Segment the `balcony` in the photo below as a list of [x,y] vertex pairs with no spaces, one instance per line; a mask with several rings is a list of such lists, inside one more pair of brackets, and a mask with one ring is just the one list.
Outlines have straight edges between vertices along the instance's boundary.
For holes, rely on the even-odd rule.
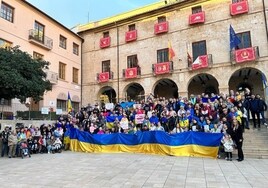
[[256,47],[252,47],[240,49],[231,51],[231,56],[230,54],[231,58],[232,64],[238,64],[246,62],[251,62],[257,60],[259,57],[259,49],[257,45]]
[[125,41],[128,42],[135,41],[137,38],[137,30],[134,30],[126,32],[125,37]]
[[191,70],[195,70],[208,68],[212,66],[213,65],[213,61],[212,56],[211,54],[207,54],[207,55],[198,56],[195,60],[196,61],[192,62],[193,61],[188,59],[188,69]]
[[111,38],[109,37],[104,37],[106,38],[101,38],[100,41],[100,48],[105,48],[109,47],[111,42]]
[[31,29],[30,31],[29,29],[29,34],[28,38],[29,42],[30,42],[39,46],[47,50],[51,50],[53,47],[53,40],[48,37],[43,35],[39,32],[33,29]]
[[109,71],[111,72],[107,72],[97,73],[97,81],[100,83],[108,82],[109,80],[113,79],[113,72]]
[[58,73],[57,73],[50,71],[45,71],[47,75],[46,79],[50,81],[52,85],[53,84],[57,84],[58,82]]
[[155,34],[159,34],[168,32],[169,25],[167,21],[166,21],[164,22],[163,22],[155,24],[154,29]]
[[204,23],[205,21],[205,12],[203,11],[201,12],[200,12],[193,14],[189,16],[189,25],[197,24],[200,23]]
[[155,75],[168,74],[173,72],[173,62],[163,62],[161,63],[157,63],[152,65],[152,70],[154,74]]
[[140,67],[132,67],[134,68],[123,69],[123,76],[125,79],[129,79],[136,78],[141,75],[141,71]]
[[246,13],[249,11],[249,7],[248,2],[249,1],[245,0],[240,2],[230,4],[230,14],[233,16]]

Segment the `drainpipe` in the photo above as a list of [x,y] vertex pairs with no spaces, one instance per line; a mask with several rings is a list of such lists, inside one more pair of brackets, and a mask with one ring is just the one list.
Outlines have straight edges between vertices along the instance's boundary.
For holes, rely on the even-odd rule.
[[264,19],[266,31],[267,42],[268,40],[268,27],[267,20],[266,9],[265,0],[262,0],[263,5]]
[[[120,92],[119,94],[120,83],[119,76],[120,76],[119,71],[119,59],[120,61],[119,56],[119,29],[117,25],[116,25],[117,35],[117,101],[119,104],[119,98],[120,94],[119,96]],[[116,24],[116,22],[114,23]]]
[[80,96],[80,102],[81,100],[80,104],[80,108],[82,108],[82,96],[83,86],[82,88],[83,84],[83,69],[82,71],[83,65],[82,66],[83,62],[83,60],[82,56],[83,58],[82,51],[82,45],[84,41],[85,40],[82,40],[80,49],[80,53],[81,57],[80,56],[81,62],[80,70],[81,72],[81,79],[80,77],[81,86],[80,93],[81,91]]

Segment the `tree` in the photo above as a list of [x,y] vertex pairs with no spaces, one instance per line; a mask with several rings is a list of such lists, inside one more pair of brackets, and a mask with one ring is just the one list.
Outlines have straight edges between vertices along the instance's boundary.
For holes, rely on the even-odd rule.
[[21,51],[18,46],[11,48],[0,48],[0,98],[10,99],[17,98],[22,102],[26,102],[26,98],[30,97],[36,102],[40,101],[45,91],[48,91],[52,89],[52,85],[51,85],[50,81],[46,80],[46,75],[45,70],[48,69],[49,62],[45,61],[41,59],[33,59],[31,55],[26,52]]

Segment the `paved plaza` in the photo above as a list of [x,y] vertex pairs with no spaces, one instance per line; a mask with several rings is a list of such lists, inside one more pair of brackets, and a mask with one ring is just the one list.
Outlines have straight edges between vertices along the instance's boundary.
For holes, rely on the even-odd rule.
[[252,187],[268,187],[268,159],[246,159],[242,162],[232,161],[226,161],[222,159],[197,158],[164,156],[139,154],[120,153],[112,154],[100,154],[78,153],[68,151],[60,154],[37,154],[25,159],[17,158],[13,159],[5,158],[0,158],[0,186],[9,188],[14,187],[18,188],[23,187],[53,187],[57,188],[62,187],[70,188],[79,187],[138,187],[218,187],[237,187],[241,188]]

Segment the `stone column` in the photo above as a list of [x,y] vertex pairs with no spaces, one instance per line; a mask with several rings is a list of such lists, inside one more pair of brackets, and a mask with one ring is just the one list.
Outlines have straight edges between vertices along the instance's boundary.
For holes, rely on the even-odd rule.
[[178,92],[179,96],[183,97],[187,97],[188,99],[188,91],[180,91]]
[[220,93],[229,94],[229,86],[219,86],[219,95]]

